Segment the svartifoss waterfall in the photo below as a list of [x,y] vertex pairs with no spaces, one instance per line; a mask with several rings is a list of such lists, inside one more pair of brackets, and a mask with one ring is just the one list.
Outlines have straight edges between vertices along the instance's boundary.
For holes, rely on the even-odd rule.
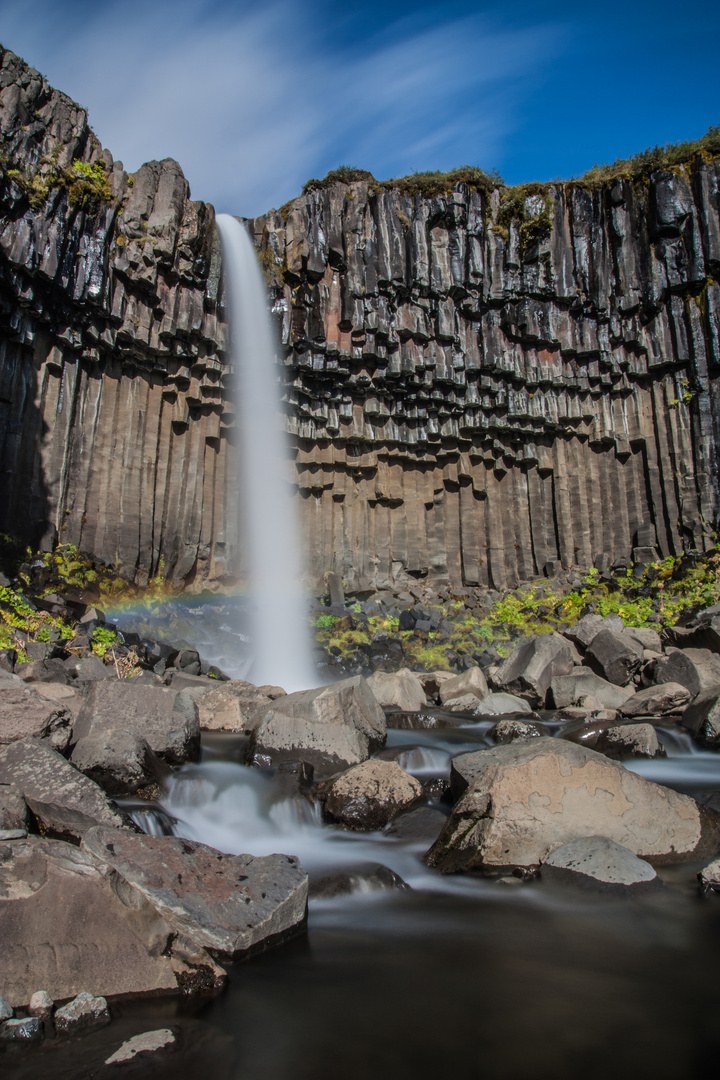
[[238,451],[241,481],[242,514],[247,546],[248,594],[253,661],[249,676],[255,684],[277,683],[289,692],[314,686],[316,678],[301,582],[301,546],[287,474],[287,446],[281,419],[281,403],[271,323],[267,308],[267,295],[252,243],[243,225],[231,215],[217,215],[217,225],[221,241],[232,360],[235,370],[235,391],[240,438]]

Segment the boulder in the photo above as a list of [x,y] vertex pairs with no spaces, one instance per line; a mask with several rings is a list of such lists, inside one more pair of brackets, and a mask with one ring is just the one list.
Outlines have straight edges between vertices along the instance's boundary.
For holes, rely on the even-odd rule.
[[[67,710],[73,723],[78,714],[84,699],[82,693],[70,686],[63,684],[51,682],[39,682],[34,684],[27,690],[39,698],[55,704],[57,708]],[[68,742],[71,734],[68,730]]]
[[625,627],[624,633],[635,640],[643,650],[645,650],[657,653],[662,653],[662,644],[660,636],[658,632],[650,628]]
[[410,888],[404,880],[389,868],[381,864],[369,864],[345,871],[339,870],[315,879],[310,885],[310,896],[314,899],[328,899],[355,894],[365,894],[391,890],[404,890]]
[[594,742],[583,740],[583,744],[610,756],[621,757],[625,756],[653,758],[666,756],[666,751],[660,743],[655,729],[652,724],[647,723],[610,726],[599,732]]
[[13,1017],[14,1013],[13,1007],[6,1001],[4,997],[0,996],[0,1023],[1,1023]]
[[712,861],[699,872],[697,876],[703,892],[707,893],[716,892],[720,893],[720,858]]
[[157,779],[166,771],[143,737],[129,731],[113,729],[94,733],[79,739],[74,746],[71,757],[72,764],[110,795],[124,795],[136,792],[140,788]]
[[165,1028],[139,1034],[131,1038],[122,1044],[118,1050],[105,1060],[105,1065],[121,1065],[132,1061],[140,1055],[148,1056],[165,1050],[169,1050],[175,1047],[177,1041],[175,1035],[171,1029]]
[[688,689],[684,686],[674,682],[667,682],[641,690],[634,694],[621,706],[620,711],[623,716],[630,717],[658,717],[680,712],[684,709],[691,699],[691,695]]
[[397,840],[430,843],[434,842],[447,820],[446,814],[441,810],[434,807],[421,805],[398,816],[385,828],[384,835]]
[[29,825],[28,808],[20,790],[13,782],[1,782],[0,787],[0,830],[27,830]]
[[695,737],[700,742],[709,746],[720,746],[720,688],[711,688],[701,693],[685,710],[682,715],[681,722]]
[[574,840],[553,850],[542,863],[541,873],[543,879],[568,883],[605,892],[638,892],[660,883],[655,869],[627,848],[604,836],[590,836],[585,838]]
[[55,1004],[50,994],[46,991],[37,991],[31,995],[27,1008],[28,1015],[39,1018],[44,1022],[51,1020]]
[[248,683],[241,680],[232,680],[220,683],[215,682],[213,688],[199,696],[197,702],[200,730],[219,731],[249,734],[257,728],[271,705],[274,699]]
[[102,680],[93,684],[79,713],[73,731],[74,741],[101,732],[114,729],[134,733],[144,738],[155,754],[170,765],[196,760],[199,754],[200,736],[197,706],[189,695],[169,688],[135,684],[133,680]]
[[379,704],[384,708],[398,708],[406,712],[418,711],[427,706],[427,698],[421,682],[417,675],[403,667],[399,672],[391,673],[378,672],[368,678],[367,683]]
[[594,699],[592,704],[603,708],[618,709],[635,693],[634,688],[622,688],[602,678],[586,667],[580,667],[568,675],[553,678],[550,685],[549,703],[556,708],[565,708],[584,702],[590,697]]
[[0,746],[9,744],[15,741],[27,738],[48,739],[66,746],[69,740],[72,721],[72,714],[61,705],[45,699],[29,688],[3,682],[0,686]]
[[486,697],[488,693],[488,686],[484,675],[479,667],[472,667],[461,674],[449,680],[443,681],[439,688],[439,697],[442,705],[452,708],[454,702],[471,694],[476,700],[475,705]]
[[113,679],[117,678],[116,672],[110,667],[105,664],[99,656],[92,654],[86,657],[80,658],[71,657],[64,665],[78,684],[86,684],[106,679]]
[[529,868],[538,866],[554,848],[578,838],[602,834],[643,857],[663,861],[699,856],[717,843],[716,816],[687,796],[650,782],[604,756],[572,742],[542,737],[464,754],[454,759],[451,779],[455,792],[465,790],[451,814],[445,829],[427,854],[427,863],[446,872],[472,870],[501,871],[511,868]]
[[514,714],[520,713],[529,714],[533,711],[527,701],[514,695],[500,692],[492,692],[483,698],[475,711],[477,715],[488,716]]
[[110,1015],[105,997],[100,996],[96,997],[87,992],[81,992],[70,1002],[63,1007],[58,1009],[55,1014],[55,1029],[57,1036],[73,1035],[104,1026],[110,1022]]
[[697,649],[708,650],[713,653],[720,653],[720,617],[716,616],[696,627],[684,627],[676,626],[663,628],[661,637],[666,646],[672,646],[682,649]]
[[659,657],[646,667],[643,673],[643,685],[678,683],[687,688],[692,699],[701,692],[716,686],[720,691],[720,656],[705,649],[675,649]]
[[523,739],[540,737],[544,734],[543,730],[536,725],[515,719],[504,719],[495,724],[488,732],[488,737],[498,744],[505,744],[519,739]]
[[37,682],[55,682],[66,685],[69,681],[69,675],[62,660],[58,658],[51,658],[27,662],[16,666],[15,673],[21,678],[23,682],[31,684]]
[[619,631],[624,630],[624,624],[619,616],[612,615],[605,618],[596,614],[588,614],[580,619],[574,626],[567,629],[563,632],[564,636],[583,650],[589,646],[596,635],[602,630],[608,629]]
[[632,637],[624,632],[604,629],[600,631],[593,639],[586,652],[585,660],[589,667],[604,679],[618,686],[624,687],[631,681],[633,676],[643,662],[643,647]]
[[7,1041],[18,1041],[22,1042],[39,1041],[43,1036],[43,1024],[40,1019],[32,1017],[22,1019],[16,1018],[8,1020],[0,1026],[0,1039]]
[[274,701],[250,739],[247,752],[249,761],[265,766],[278,764],[288,760],[302,760],[313,764],[317,776],[326,776],[367,759],[370,754],[384,745],[386,734],[385,716],[365,680],[359,675],[331,685],[287,695]]
[[183,947],[174,930],[144,897],[87,852],[61,841],[33,837],[0,845],[0,966],[5,994],[14,1007],[27,1006],[39,983],[54,1000],[68,1000],[83,990],[109,997],[179,993],[194,986],[210,988],[221,986],[225,975],[205,953]]
[[42,741],[33,738],[12,743],[0,751],[0,784],[14,784],[21,792],[25,802],[46,831],[51,835],[79,839],[90,828],[97,825],[124,827],[128,822],[99,787],[70,764],[59,754]]
[[437,704],[439,703],[439,694],[440,686],[456,676],[451,671],[435,671],[430,673],[418,672],[417,674],[422,686],[427,699]]
[[510,693],[526,700],[533,707],[543,707],[552,678],[569,674],[574,666],[572,645],[559,634],[553,633],[532,638],[517,648],[500,666],[491,681],[494,690]]
[[394,761],[373,759],[354,766],[335,779],[326,781],[318,791],[318,796],[322,802],[325,816],[354,830],[374,830],[382,828],[402,811],[407,809],[423,797],[423,789],[419,781],[406,772]]
[[199,843],[170,836],[150,836],[118,830],[99,828],[88,831],[83,841],[83,848],[113,869],[148,900],[168,922],[197,946],[218,955],[235,959],[296,935],[305,930],[308,887],[307,876],[296,857],[277,854],[261,857],[246,855],[228,855]]

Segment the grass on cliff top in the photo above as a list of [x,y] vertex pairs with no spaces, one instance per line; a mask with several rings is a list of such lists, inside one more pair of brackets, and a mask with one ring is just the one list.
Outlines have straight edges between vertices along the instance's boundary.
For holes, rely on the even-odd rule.
[[367,181],[375,192],[382,190],[397,190],[410,195],[419,194],[426,198],[449,193],[457,184],[461,183],[474,190],[490,193],[496,188],[505,186],[505,182],[497,171],[486,172],[479,167],[466,165],[447,172],[436,171],[419,171],[403,177],[379,181],[369,171],[349,166],[342,166],[328,173],[323,180],[313,179],[309,180],[303,185],[302,194],[325,189],[336,183],[348,184],[359,181]]
[[707,132],[700,139],[650,147],[626,159],[618,159],[610,164],[597,164],[574,181],[584,184],[596,185],[620,178],[630,180],[641,180],[649,178],[653,171],[673,168],[687,163],[697,156],[707,161],[720,156],[720,126],[709,126]]
[[109,179],[103,162],[89,163],[75,160],[67,169],[60,169],[57,164],[57,152],[52,158],[44,158],[37,170],[31,171],[19,167],[18,163],[9,162],[6,170],[7,174],[23,191],[31,207],[37,209],[44,203],[53,190],[62,189],[67,190],[69,202],[72,207],[84,209],[93,208],[112,202],[113,198]]

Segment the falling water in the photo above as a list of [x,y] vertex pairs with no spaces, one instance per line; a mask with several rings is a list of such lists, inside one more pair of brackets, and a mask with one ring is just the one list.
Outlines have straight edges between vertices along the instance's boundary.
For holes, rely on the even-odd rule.
[[216,221],[221,241],[232,358],[236,373],[235,390],[240,437],[239,446],[243,517],[246,533],[250,633],[254,659],[250,676],[255,684],[276,683],[290,691],[312,687],[317,681],[302,590],[300,544],[288,476],[288,457],[286,439],[281,420],[281,406],[271,323],[267,308],[267,296],[253,246],[244,226],[230,215],[219,214]]

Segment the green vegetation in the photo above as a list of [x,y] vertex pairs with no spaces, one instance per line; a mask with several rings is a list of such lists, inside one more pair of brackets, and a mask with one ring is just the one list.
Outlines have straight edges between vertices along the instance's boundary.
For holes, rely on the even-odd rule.
[[336,183],[349,184],[358,181],[364,180],[377,184],[373,175],[369,171],[349,166],[341,166],[329,172],[324,179],[310,179],[303,185],[302,194],[306,194],[313,191],[326,189]]
[[553,202],[546,185],[534,183],[506,189],[501,198],[494,231],[507,240],[509,236],[509,227],[512,220],[519,221],[519,232],[523,254],[549,236],[552,229],[552,218]]
[[313,179],[306,182],[302,190],[303,194],[313,191],[326,189],[336,183],[348,184],[363,180],[369,183],[372,191],[376,193],[382,190],[398,190],[410,195],[419,194],[423,197],[431,197],[448,193],[460,182],[473,190],[489,193],[495,189],[504,186],[504,181],[498,172],[494,171],[488,173],[476,166],[463,166],[447,172],[435,171],[416,172],[407,176],[379,182],[369,171],[349,166],[343,166],[329,172],[323,180]]
[[21,187],[25,194],[31,207],[39,209],[54,189],[66,189],[71,206],[81,208],[95,208],[104,203],[110,203],[113,199],[109,179],[102,161],[92,164],[75,160],[67,169],[60,169],[57,163],[60,149],[58,146],[51,156],[43,158],[35,172],[15,167],[7,169],[7,175]]
[[115,631],[104,627],[97,627],[92,636],[91,643],[92,651],[101,658],[104,658],[108,650],[118,642],[118,637]]
[[332,627],[335,623],[339,621],[339,617],[331,614],[317,616],[315,624],[316,628],[321,629],[327,629]]
[[643,180],[648,178],[653,171],[661,169],[671,169],[690,162],[695,159],[700,162],[710,160],[720,156],[720,126],[710,126],[704,136],[696,140],[673,143],[648,148],[626,159],[618,159],[611,164],[596,164],[574,182],[592,186],[620,178],[627,180]]

